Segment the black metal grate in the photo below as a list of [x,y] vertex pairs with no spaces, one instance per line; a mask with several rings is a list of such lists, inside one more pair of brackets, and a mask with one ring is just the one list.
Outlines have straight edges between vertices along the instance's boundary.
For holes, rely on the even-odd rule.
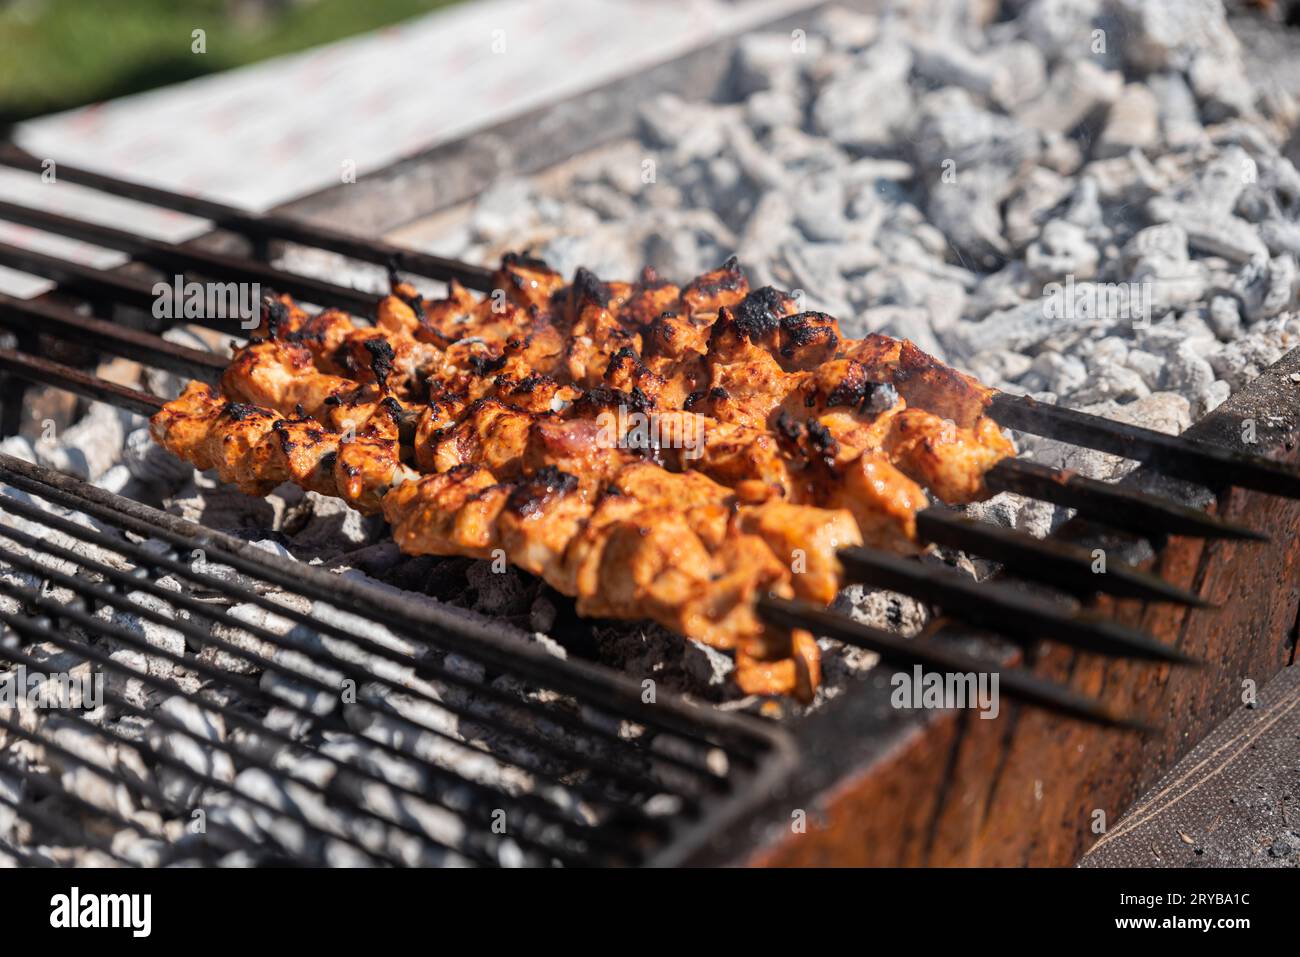
[[[13,713],[0,714],[0,733],[41,746],[43,758],[26,765],[6,749],[0,771],[21,781],[22,798],[1,797],[40,837],[24,850],[0,848],[25,863],[48,863],[50,844],[93,847],[121,863],[214,862],[236,850],[259,862],[437,865],[669,864],[681,862],[710,835],[774,789],[792,768],[792,747],[779,727],[695,706],[594,666],[557,659],[499,623],[308,566],[3,455],[0,496],[0,596],[10,599],[0,617],[11,633],[0,646],[0,660],[36,673],[88,668],[105,676],[101,707],[93,712],[66,710],[37,726]],[[155,815],[126,816],[111,800],[91,801],[48,773],[49,766],[79,768],[107,785],[95,793],[125,792],[131,805],[157,810],[184,833],[171,837]],[[144,780],[105,758],[111,746],[134,749],[156,777]],[[179,653],[154,642],[115,613],[167,629],[188,646]],[[155,783],[158,772],[190,782],[197,800],[178,800]],[[293,628],[287,631],[232,615],[235,605],[263,609]],[[143,843],[112,843],[104,827],[136,831]],[[204,648],[243,663],[233,670],[196,653]],[[68,748],[59,729],[69,728],[91,748]],[[193,833],[194,810],[208,806],[204,833]]]

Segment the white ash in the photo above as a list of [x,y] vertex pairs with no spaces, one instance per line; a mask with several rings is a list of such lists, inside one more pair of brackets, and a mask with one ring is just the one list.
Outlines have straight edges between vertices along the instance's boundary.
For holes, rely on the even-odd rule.
[[[1065,404],[1131,403],[1161,392],[1182,396],[1196,418],[1213,409],[1281,352],[1299,343],[1300,173],[1283,150],[1300,111],[1285,91],[1257,92],[1245,74],[1245,57],[1218,0],[1033,0],[1003,4],[930,3],[909,17],[909,4],[887,4],[877,17],[836,9],[807,24],[807,46],[798,52],[785,34],[755,34],[739,41],[727,94],[714,103],[657,97],[640,108],[641,138],[575,163],[564,179],[502,180],[484,194],[462,228],[440,237],[437,252],[483,262],[524,244],[565,272],[584,265],[610,276],[632,276],[645,262],[681,281],[737,253],[755,281],[804,291],[806,307],[836,312],[850,335],[879,331],[902,335],[1007,391],[1050,392]],[[1080,305],[1116,284],[1138,283],[1150,293],[1150,326],[1108,310],[1062,319],[1045,310],[1046,286],[1069,281]]]

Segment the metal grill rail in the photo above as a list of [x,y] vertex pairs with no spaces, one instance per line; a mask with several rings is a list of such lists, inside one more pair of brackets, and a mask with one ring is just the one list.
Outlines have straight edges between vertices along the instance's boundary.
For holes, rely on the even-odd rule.
[[[6,456],[0,458],[0,509],[9,521],[0,531],[0,596],[11,599],[0,620],[26,642],[40,642],[76,662],[106,675],[102,715],[131,715],[229,758],[239,775],[234,781],[188,764],[146,738],[130,739],[106,722],[71,710],[34,729],[12,715],[0,715],[3,730],[128,792],[138,804],[165,809],[186,821],[194,807],[178,807],[154,786],[57,742],[50,727],[73,727],[103,744],[133,748],[150,763],[225,795],[257,824],[253,835],[218,818],[205,837],[170,842],[164,854],[210,862],[241,847],[261,861],[503,865],[677,863],[718,824],[772,791],[792,766],[792,748],[779,728],[691,705],[661,693],[645,704],[642,685],[581,663],[558,662],[490,623],[323,572]],[[46,773],[0,761],[0,772],[22,780],[28,796],[7,805],[48,834],[102,850],[121,863],[139,863],[128,853],[95,844],[96,827],[47,811],[46,801],[69,800],[81,814],[158,839],[148,826],[54,786]],[[261,673],[259,682],[190,654],[176,654],[117,622],[125,614],[183,635],[189,649],[215,649]],[[219,718],[231,732],[222,740],[200,733],[157,703],[172,696],[193,706],[208,726]],[[157,668],[141,670],[112,650],[130,649],[201,679],[197,694]],[[235,602],[260,607],[295,626],[282,633],[231,615]],[[10,641],[0,647],[0,660],[38,672],[49,664]],[[262,720],[272,707],[294,718],[292,734]],[[134,700],[120,689],[129,680],[148,688],[149,701]],[[330,765],[323,781],[301,770],[310,761]],[[310,612],[271,596],[275,592],[311,601]],[[338,742],[348,742],[353,751],[339,757]],[[159,584],[165,575],[181,590]]]

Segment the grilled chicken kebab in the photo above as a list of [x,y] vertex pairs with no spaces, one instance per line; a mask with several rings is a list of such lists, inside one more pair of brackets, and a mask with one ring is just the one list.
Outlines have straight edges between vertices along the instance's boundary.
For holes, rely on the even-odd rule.
[[830,315],[798,311],[796,300],[770,287],[751,291],[735,259],[679,288],[645,271],[638,283],[604,283],[582,269],[570,285],[539,261],[506,256],[493,294],[480,300],[453,282],[446,298],[427,302],[397,278],[369,327],[334,309],[310,315],[286,297],[267,303],[256,336],[236,353],[217,390],[196,381],[153,418],[152,435],[171,452],[255,495],[286,481],[342,498],[366,513],[384,513],[403,552],[507,559],[576,599],[581,615],[649,619],[737,655],[736,682],[745,692],[811,695],[819,681],[817,647],[809,633],[768,627],[757,615],[754,599],[765,592],[829,603],[841,584],[837,549],[864,542],[897,550],[915,550],[915,512],[929,504],[925,489],[949,504],[985,498],[983,474],[1015,449],[984,413],[990,390],[902,341],[876,335],[846,340]]

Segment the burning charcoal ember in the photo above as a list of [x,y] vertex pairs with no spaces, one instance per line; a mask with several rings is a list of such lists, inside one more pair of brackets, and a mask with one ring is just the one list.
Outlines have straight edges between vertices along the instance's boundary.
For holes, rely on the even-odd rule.
[[164,498],[163,507],[169,512],[190,521],[225,530],[270,529],[277,525],[276,501],[272,498],[252,498],[227,487],[221,487],[203,475],[195,475],[191,467],[189,475],[194,478]]
[[[14,840],[14,832],[19,821],[19,817],[12,805],[21,801],[24,793],[24,786],[22,781],[15,776],[0,772],[0,840],[9,841]],[[3,741],[0,741],[0,747],[3,747]]]
[[[31,442],[27,437],[20,435],[14,435],[0,440],[0,453],[12,456],[30,463],[36,463],[36,452]],[[187,475],[191,469],[187,468],[183,470]]]
[[143,483],[159,488],[174,488],[192,475],[192,467],[166,454],[149,436],[147,428],[138,428],[128,435],[123,450],[123,460],[131,475]]
[[[291,620],[278,616],[259,605],[242,603],[229,608],[228,615],[232,622],[218,621],[213,624],[211,630],[212,637],[242,650],[267,658],[274,654],[275,646],[242,628],[239,623],[245,623],[268,631],[277,636],[284,636],[293,630],[294,624]],[[226,649],[213,644],[201,648],[199,658],[225,670],[238,674],[252,674],[261,670],[261,666]],[[299,611],[308,611],[311,604],[298,596],[283,594],[275,597]]]
[[468,584],[474,591],[475,597],[471,607],[486,614],[512,617],[526,614],[531,603],[532,586],[525,582],[517,570],[510,568],[494,571],[491,563],[477,562],[470,565],[467,571]]
[[[323,667],[301,652],[287,648],[280,648],[276,653],[274,661],[278,666],[292,673],[307,677],[338,691],[323,689],[286,676],[280,671],[264,670],[260,676],[259,685],[265,691],[294,708],[303,710],[317,716],[329,715],[341,706],[341,695],[344,688],[344,674],[334,669]],[[315,637],[300,631],[293,636],[309,642]]]
[[1119,98],[1124,85],[1122,73],[1107,70],[1088,59],[1078,59],[1059,66],[1052,72],[1047,88],[1041,96],[1020,108],[1016,116],[1024,125],[1041,130],[1065,134],[1093,118],[1105,115]]
[[118,462],[128,429],[128,423],[139,423],[139,418],[103,403],[92,403],[86,415],[61,433],[56,432],[40,439],[33,445],[37,463],[89,480],[97,480]]
[[[204,745],[205,741],[223,742],[226,738],[225,722],[219,714],[206,710],[187,698],[172,696],[162,702],[156,710],[185,729],[185,733],[157,726],[152,736],[151,746],[159,754],[179,762],[197,773],[222,783],[234,781],[235,768],[229,753]],[[157,771],[160,788],[166,798],[176,806],[182,808],[194,806],[201,792],[209,785],[173,766],[160,764]]]
[[[111,625],[124,630],[145,643],[169,655],[180,656],[185,653],[186,643],[184,635],[175,629],[123,609],[106,609],[106,618]],[[167,602],[148,592],[134,591],[126,595],[132,602],[163,615],[174,618],[175,612]],[[128,646],[145,653],[147,673],[157,677],[167,677],[172,675],[177,667],[173,661],[160,655],[150,655],[145,649],[134,646]]]
[[375,538],[375,523],[340,501],[308,491],[300,507],[286,518],[286,533],[290,535],[295,549],[323,557],[331,557],[342,551],[370,544]]
[[1211,54],[1227,64],[1239,61],[1240,46],[1227,22],[1223,6],[1218,0],[1174,0],[1168,3],[1157,0],[1117,0],[1111,6],[1129,37],[1124,46],[1125,58],[1129,66],[1143,72],[1189,68],[1200,55]]
[[[754,33],[742,37],[738,43],[734,59],[732,79],[737,97],[743,98],[757,92],[793,86],[796,82],[800,60],[793,47],[789,33]],[[824,52],[825,42],[820,36],[813,36],[801,54],[815,60]]]
[[[907,44],[892,36],[882,36],[852,61],[853,69],[832,80],[817,94],[812,113],[814,129],[843,146],[864,152],[878,152],[889,149],[894,143],[898,130],[908,119],[912,101],[912,92],[907,80],[914,59]],[[873,102],[878,107],[869,111],[860,108],[865,102]]]
[[1044,225],[1037,238],[1025,251],[1025,261],[1030,271],[1036,278],[1046,282],[1061,280],[1071,276],[1080,281],[1093,278],[1096,274],[1100,258],[1098,250],[1088,242],[1086,230],[1076,224],[1063,220],[1051,220]]
[[137,787],[153,785],[153,776],[139,754],[132,749],[109,742],[84,725],[55,717],[45,721],[44,733],[54,746],[43,748],[51,773],[59,777],[64,790],[99,808],[114,812],[130,820],[135,818],[142,800]]

